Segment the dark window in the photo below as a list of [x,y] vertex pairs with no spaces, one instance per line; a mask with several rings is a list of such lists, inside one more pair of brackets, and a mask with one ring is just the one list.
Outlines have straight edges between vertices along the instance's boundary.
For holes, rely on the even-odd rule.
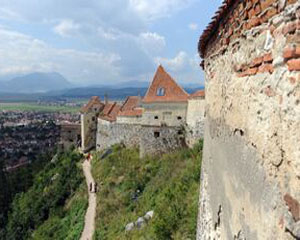
[[159,138],[160,136],[160,132],[156,132],[158,131],[154,132],[154,136],[155,138]]
[[178,120],[182,120],[182,117],[180,116],[177,117]]
[[157,96],[164,96],[165,94],[165,89],[163,88],[158,88],[157,91]]
[[183,131],[179,130],[178,133],[178,135],[183,135]]
[[95,121],[95,117],[92,117],[92,121]]
[[158,116],[155,116],[154,119],[158,119]]

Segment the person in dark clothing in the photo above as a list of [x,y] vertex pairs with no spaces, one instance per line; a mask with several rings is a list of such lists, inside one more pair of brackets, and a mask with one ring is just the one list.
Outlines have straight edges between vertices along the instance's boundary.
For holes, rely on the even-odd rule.
[[92,181],[89,185],[89,189],[91,193],[92,191],[92,187],[93,189],[92,183]]
[[96,193],[98,190],[98,184],[96,182],[94,185],[94,192]]

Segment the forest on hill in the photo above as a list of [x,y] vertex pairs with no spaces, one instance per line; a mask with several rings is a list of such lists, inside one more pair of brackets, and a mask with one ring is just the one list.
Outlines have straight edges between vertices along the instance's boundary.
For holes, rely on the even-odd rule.
[[[11,196],[9,188],[0,188],[0,201],[1,211],[5,206],[5,214],[1,214],[0,223],[0,239],[12,240],[19,239],[38,239],[42,240],[53,239],[79,239],[84,223],[84,216],[87,206],[87,196],[86,187],[80,163],[82,158],[80,154],[75,151],[57,155],[49,162],[44,164],[42,169],[36,171],[32,174],[23,169],[26,173],[21,176],[27,176],[27,179],[15,179],[13,188],[26,183],[29,187],[25,186],[14,196],[11,203],[7,205],[8,202],[5,196]],[[0,176],[1,184],[8,187],[12,177],[2,171]]]

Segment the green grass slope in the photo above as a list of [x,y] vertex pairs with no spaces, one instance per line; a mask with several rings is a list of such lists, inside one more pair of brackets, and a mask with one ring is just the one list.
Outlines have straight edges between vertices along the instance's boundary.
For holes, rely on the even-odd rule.
[[[117,146],[114,148],[113,153],[106,158],[101,160],[96,157],[93,161],[93,176],[98,183],[100,188],[97,195],[96,231],[93,239],[109,240],[124,239],[153,239],[158,240],[177,239],[179,240],[196,238],[196,227],[197,219],[200,173],[200,169],[202,154],[202,141],[192,149],[184,149],[177,152],[157,157],[150,156],[140,159],[137,149],[123,149]],[[154,210],[154,215],[144,228],[140,229],[136,228],[132,231],[125,233],[125,227],[127,223],[134,222],[150,210]]]
[[17,194],[12,204],[6,229],[6,240],[21,239],[39,239],[43,240],[52,239],[79,239],[84,223],[84,217],[87,206],[87,198],[86,187],[80,163],[82,156],[75,152],[69,152],[58,156],[56,160],[47,164],[44,169],[35,176],[32,187],[24,193]]

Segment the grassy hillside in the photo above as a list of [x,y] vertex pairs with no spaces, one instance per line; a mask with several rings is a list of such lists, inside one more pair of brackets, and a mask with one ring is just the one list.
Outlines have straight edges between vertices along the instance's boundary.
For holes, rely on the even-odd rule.
[[[202,155],[202,141],[191,150],[185,149],[171,154],[167,154],[159,157],[147,157],[139,160],[138,149],[123,149],[119,147],[115,147],[112,154],[101,160],[96,157],[93,161],[93,174],[100,187],[97,198],[96,232],[93,238],[102,240],[119,239],[154,239],[159,240],[176,239],[180,240],[187,239],[195,239],[196,235],[196,229],[197,213],[200,173],[200,167]],[[145,215],[145,213],[152,210],[154,211],[154,216],[143,229],[136,228],[132,231],[125,233],[125,227],[129,222],[134,222],[140,217]]]
[[35,176],[32,187],[27,191],[21,194],[17,194],[13,201],[6,228],[6,235],[5,239],[9,240],[18,239],[41,239],[45,240],[50,239],[79,239],[84,223],[84,216],[87,205],[87,198],[86,187],[80,163],[82,156],[75,152],[69,152],[58,156],[55,160],[47,164],[46,167]]

